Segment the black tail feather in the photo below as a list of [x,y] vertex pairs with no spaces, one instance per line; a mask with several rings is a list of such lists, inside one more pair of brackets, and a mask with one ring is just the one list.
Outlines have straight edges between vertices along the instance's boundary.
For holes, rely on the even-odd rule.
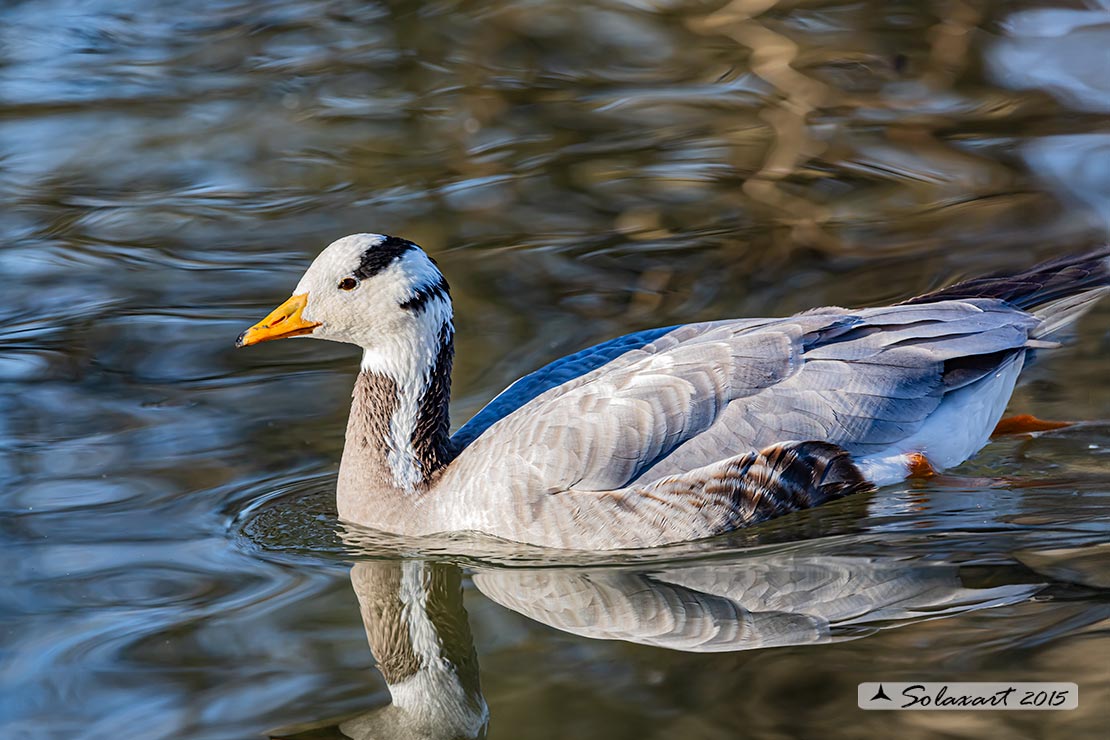
[[1110,286],[1110,247],[1104,247],[1091,253],[1067,256],[1040,264],[1015,274],[1002,274],[969,280],[907,300],[904,304],[917,304],[974,298],[992,298],[1005,301],[1023,310],[1029,310],[1067,297]]

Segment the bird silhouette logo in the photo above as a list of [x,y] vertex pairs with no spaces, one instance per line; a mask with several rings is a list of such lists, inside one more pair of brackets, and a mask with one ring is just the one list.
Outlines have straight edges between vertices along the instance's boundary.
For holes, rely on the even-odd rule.
[[878,690],[875,695],[871,697],[871,701],[882,699],[888,701],[893,701],[885,692],[882,684],[880,684]]

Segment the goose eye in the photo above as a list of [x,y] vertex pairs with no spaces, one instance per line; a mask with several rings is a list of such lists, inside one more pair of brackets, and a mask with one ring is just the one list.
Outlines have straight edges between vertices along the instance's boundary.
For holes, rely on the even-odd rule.
[[346,291],[352,290],[359,285],[359,281],[353,277],[347,277],[340,281],[338,285],[339,289]]

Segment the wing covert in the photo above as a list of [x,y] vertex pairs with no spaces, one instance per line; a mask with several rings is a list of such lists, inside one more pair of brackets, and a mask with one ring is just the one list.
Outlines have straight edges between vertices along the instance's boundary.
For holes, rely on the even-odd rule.
[[849,311],[837,308],[820,309],[788,318],[684,325],[642,343],[642,337],[597,346],[606,362],[586,361],[587,370],[556,386],[549,380],[571,371],[572,365],[555,363],[513,385],[525,399],[504,415],[479,419],[485,426],[451,467],[468,476],[486,476],[501,472],[542,490],[606,491],[682,473],[723,459],[779,443],[815,440],[838,445],[856,456],[879,450],[915,433],[951,390],[976,381],[1022,352],[1038,319],[999,301],[980,299]]

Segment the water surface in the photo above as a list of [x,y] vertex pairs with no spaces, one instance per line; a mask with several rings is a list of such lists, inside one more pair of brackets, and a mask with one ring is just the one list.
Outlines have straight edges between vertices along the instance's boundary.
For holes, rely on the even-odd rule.
[[[1079,326],[1078,342],[1029,371],[1012,410],[1089,423],[1035,438],[999,441],[949,479],[897,486],[705,543],[620,555],[568,556],[459,538],[412,542],[337,527],[331,502],[357,353],[345,346],[291,341],[235,352],[233,338],[284,298],[316,251],[345,233],[382,230],[417,240],[435,256],[452,283],[458,332],[453,418],[461,423],[512,380],[553,358],[627,331],[703,319],[784,314],[819,305],[865,305],[897,300],[956,278],[1089,248],[1104,240],[1110,215],[1110,83],[1102,73],[1110,6],[1042,2],[383,2],[164,2],[45,0],[0,8],[0,265],[6,289],[0,307],[0,564],[10,576],[0,596],[0,724],[4,738],[246,738],[282,735],[456,736],[488,731],[489,738],[1100,736],[1105,728],[1110,484],[1110,308],[1103,304]],[[1077,681],[1081,708],[1071,713],[865,713],[855,709],[855,683],[866,680]],[[388,709],[390,657],[420,654],[363,626],[396,624],[401,603],[409,620],[425,612],[458,669],[407,695],[423,720]]]

